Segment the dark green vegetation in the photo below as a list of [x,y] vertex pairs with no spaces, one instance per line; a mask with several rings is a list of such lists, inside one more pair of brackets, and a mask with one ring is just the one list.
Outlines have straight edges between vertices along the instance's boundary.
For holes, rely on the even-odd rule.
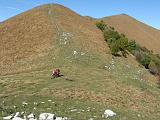
[[113,27],[108,26],[102,21],[98,22],[97,21],[96,25],[103,33],[105,41],[107,42],[111,50],[113,56],[121,55],[121,54],[126,57],[126,54],[129,52],[135,56],[137,61],[147,69],[149,69],[150,72],[155,75],[160,75],[160,56],[156,54],[155,54],[151,51],[144,47],[142,47],[135,42],[134,40],[130,40],[123,34],[118,33]]

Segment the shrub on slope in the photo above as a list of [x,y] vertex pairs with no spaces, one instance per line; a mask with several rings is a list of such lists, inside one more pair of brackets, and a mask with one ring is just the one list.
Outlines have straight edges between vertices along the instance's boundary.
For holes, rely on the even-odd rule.
[[159,55],[157,55],[153,54],[153,52],[144,47],[142,47],[139,45],[133,40],[128,40],[128,38],[123,34],[118,33],[113,27],[109,27],[102,21],[96,23],[97,28],[99,28],[103,33],[105,41],[107,42],[112,54],[112,55],[116,56],[120,53],[124,56],[126,56],[127,52],[129,52],[135,56],[137,61],[147,69],[149,69],[149,70],[152,74],[160,76],[160,59]]

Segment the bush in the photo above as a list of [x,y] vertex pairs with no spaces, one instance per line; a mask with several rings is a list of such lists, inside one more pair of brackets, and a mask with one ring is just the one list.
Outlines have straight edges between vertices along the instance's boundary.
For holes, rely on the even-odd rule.
[[112,55],[115,55],[116,56],[120,50],[119,48],[119,44],[116,42],[112,42],[109,47],[110,47]]
[[102,31],[104,31],[105,30],[107,26],[104,22],[105,21],[100,21],[96,23],[97,28],[98,28]]
[[120,37],[119,33],[117,31],[109,30],[105,30],[104,33],[104,37],[107,42],[109,39],[113,39],[111,40],[115,39],[113,40],[118,40]]
[[133,54],[137,47],[135,40],[132,40],[128,42],[127,50]]
[[149,65],[151,61],[151,57],[150,54],[146,53],[142,52],[144,51],[138,51],[137,49],[134,53],[134,57],[135,56],[137,61],[141,64],[147,69],[149,68]]
[[113,27],[109,26],[109,27],[102,21],[96,23],[97,28],[99,28],[103,33],[105,41],[107,42],[111,51],[112,55],[116,56],[120,54],[117,53],[121,52],[124,57],[126,57],[127,50],[128,51],[135,56],[137,61],[147,69],[149,69],[150,73],[154,74],[159,76],[159,88],[160,86],[160,55],[156,54],[153,54],[153,52],[144,47],[142,47],[137,44],[136,44],[135,40],[133,40],[129,41],[124,34],[119,34]]
[[[105,41],[107,41],[108,44],[110,48],[113,55],[117,55],[119,51],[120,52],[121,52],[123,56],[126,56],[127,50],[135,56],[138,62],[144,66],[148,69],[149,68],[151,68],[151,71],[156,71],[154,70],[153,69],[153,61],[157,68],[157,69],[160,69],[160,56],[156,56],[150,51],[147,48],[139,46],[134,40],[128,41],[128,39],[124,34],[120,34],[116,31],[115,31],[113,27],[109,26],[109,27],[102,21],[98,22],[97,21],[96,25],[103,33]],[[152,65],[151,63],[152,60]],[[157,61],[159,62],[155,62],[156,61]],[[156,64],[158,63],[158,65]],[[150,67],[149,66],[150,64]]]
[[128,44],[128,39],[122,36],[122,37],[119,38],[117,42],[118,42],[119,46],[119,48],[122,52],[123,51],[127,50]]
[[106,29],[103,31],[104,37],[108,44],[110,48],[113,55],[117,55],[117,54],[120,50],[125,57],[125,55],[128,45],[128,38],[124,37],[126,36],[122,34],[121,35],[116,31],[113,30],[113,27],[112,29],[110,28],[108,29]]
[[149,65],[151,61],[151,57],[148,55],[144,54],[140,60],[139,62],[144,66],[145,66],[146,69],[150,68],[149,67]]

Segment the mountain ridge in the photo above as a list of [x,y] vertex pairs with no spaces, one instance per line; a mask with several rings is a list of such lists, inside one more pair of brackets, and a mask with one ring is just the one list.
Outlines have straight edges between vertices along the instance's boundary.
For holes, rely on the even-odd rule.
[[148,48],[150,50],[151,50],[156,53],[160,53],[159,45],[160,35],[160,31],[139,21],[134,18],[131,17],[127,15],[121,14],[123,15],[118,15],[102,18],[106,23],[107,24],[114,27],[118,32],[125,34],[128,38],[136,41],[140,46]]
[[153,27],[153,26],[143,22],[140,20],[136,18],[131,16],[131,15],[124,13],[119,13],[121,14],[116,14],[112,15],[99,18],[97,19],[103,19],[116,16],[125,16],[132,19],[137,21],[152,28],[160,31],[158,28]]
[[[30,59],[36,58],[38,56],[42,56],[49,52],[50,50],[55,49],[56,40],[63,36],[63,32],[66,33],[72,33],[72,35],[77,37],[74,37],[71,44],[75,44],[72,46],[77,46],[78,49],[84,48],[87,51],[94,51],[96,54],[99,50],[99,52],[106,53],[106,51],[110,51],[109,50],[105,44],[105,41],[103,41],[103,37],[101,33],[96,27],[95,25],[88,20],[83,18],[82,16],[78,15],[69,9],[63,6],[59,5],[54,5],[49,4],[41,6],[40,6],[21,14],[11,18],[1,24],[0,25],[0,34],[1,38],[0,40],[2,44],[0,46],[0,50],[3,51],[0,56],[6,56],[0,58],[1,67],[4,68],[10,68],[9,71],[10,70],[14,70],[14,68],[11,68],[12,64],[17,63],[17,61],[23,61],[20,59],[27,59],[31,55]],[[57,26],[58,24],[59,33],[57,33]],[[49,14],[50,9],[52,13],[50,14]],[[6,66],[7,64],[7,67],[3,67],[1,66]],[[96,47],[94,46],[99,45]],[[91,35],[94,34],[94,36]]]

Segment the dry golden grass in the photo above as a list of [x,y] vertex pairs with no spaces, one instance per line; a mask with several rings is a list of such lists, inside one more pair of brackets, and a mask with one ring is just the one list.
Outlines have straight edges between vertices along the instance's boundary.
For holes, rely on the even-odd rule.
[[[25,66],[25,63],[28,63],[36,59],[39,59],[44,56],[46,57],[51,49],[55,50],[55,41],[58,39],[57,34],[55,23],[57,24],[61,32],[68,32],[73,34],[74,36],[71,46],[74,46],[80,49],[83,49],[87,51],[91,51],[94,53],[102,53],[101,55],[105,56],[105,55],[109,50],[105,43],[103,39],[103,35],[101,33],[96,27],[93,22],[91,22],[87,19],[83,18],[83,17],[60,5],[45,5],[33,9],[18,15],[9,19],[5,21],[0,24],[0,37],[1,35],[0,42],[0,74],[6,74],[20,72],[30,69],[31,65],[32,64]],[[52,10],[52,15],[48,15],[50,10]],[[19,66],[19,62],[24,65]]]

